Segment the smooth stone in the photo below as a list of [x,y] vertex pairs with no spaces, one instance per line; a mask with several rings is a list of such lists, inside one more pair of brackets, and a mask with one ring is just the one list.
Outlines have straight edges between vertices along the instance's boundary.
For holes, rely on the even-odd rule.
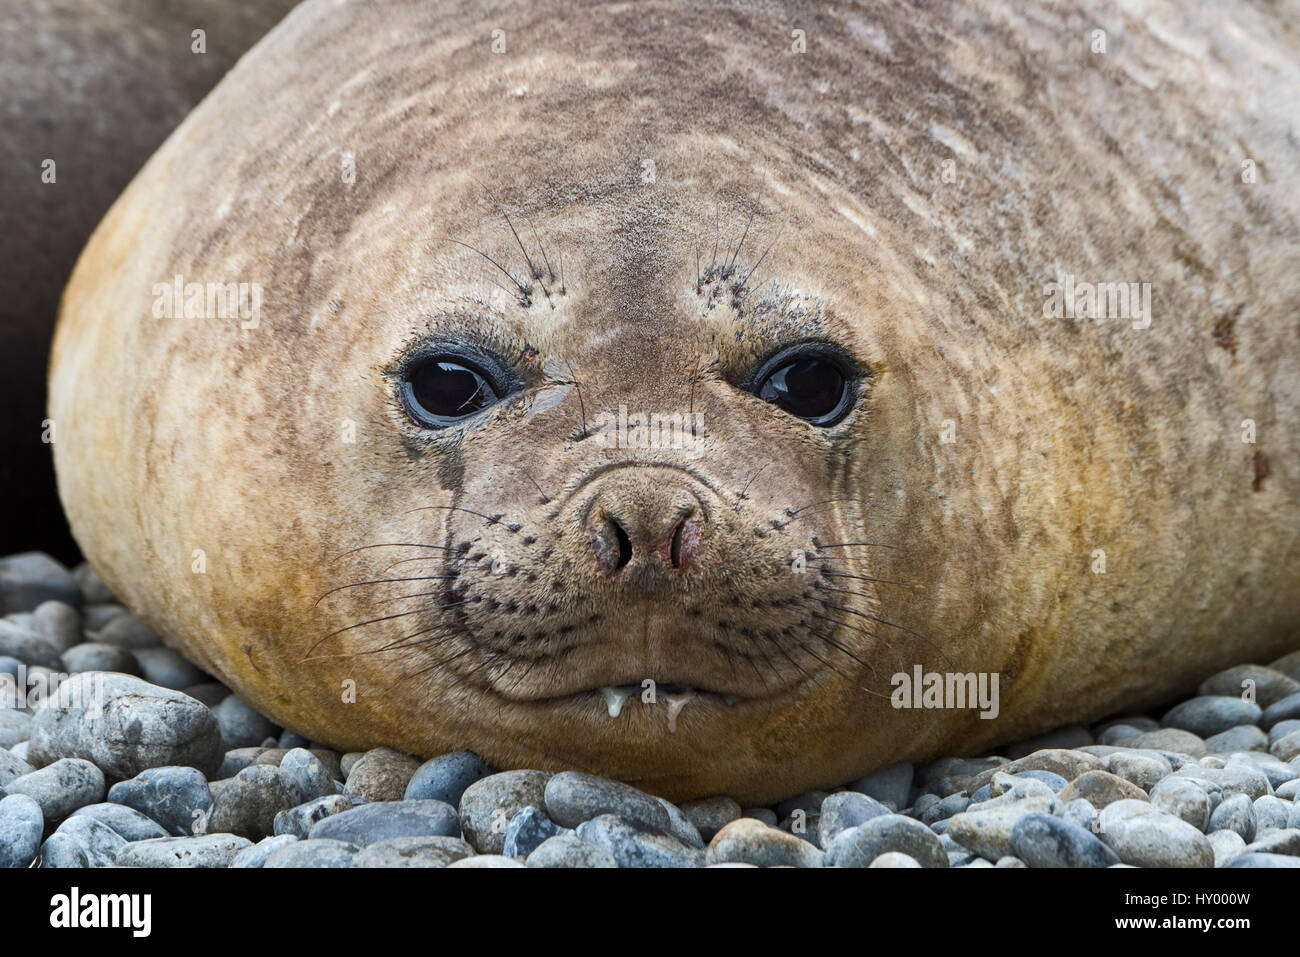
[[1300,868],[1300,857],[1271,853],[1252,852],[1240,854],[1223,866],[1229,868]]
[[440,800],[457,808],[466,788],[477,781],[494,773],[493,769],[472,752],[460,751],[439,756],[420,765],[408,783],[404,795],[404,800]]
[[755,808],[742,808],[741,817],[752,818],[774,827],[778,825],[779,819],[774,811],[769,808],[753,807]]
[[1099,818],[1099,812],[1092,804],[1083,799],[1076,799],[1060,806],[1054,815],[1069,823],[1079,827],[1090,833],[1095,832]]
[[309,749],[310,741],[306,737],[291,730],[282,730],[277,741],[277,746],[282,749],[288,750],[299,749]]
[[59,758],[82,758],[92,761],[112,780],[130,779],[147,768],[168,765],[194,766],[205,773],[214,772],[221,762],[221,740],[216,720],[207,707],[181,693],[155,686],[133,676],[99,672],[89,672],[69,677],[59,687],[57,694],[36,710],[30,747],[31,756],[44,764]]
[[88,642],[76,645],[64,652],[61,659],[63,668],[70,674],[95,671],[113,672],[137,676],[141,674],[138,663],[130,651],[108,644],[97,642]]
[[1205,680],[1198,689],[1198,696],[1232,696],[1241,697],[1249,689],[1253,689],[1253,699],[1262,709],[1291,694],[1300,693],[1300,682],[1277,669],[1251,664],[1245,664],[1226,669]]
[[345,781],[353,765],[362,758],[366,752],[349,752],[342,755],[340,759],[340,769]]
[[1209,831],[1231,830],[1237,833],[1248,843],[1253,840],[1256,832],[1256,820],[1252,800],[1244,794],[1236,793],[1226,796],[1211,814],[1208,826]]
[[1181,779],[1170,776],[1162,780],[1151,790],[1149,798],[1152,805],[1160,810],[1172,815],[1194,827],[1199,831],[1204,831],[1208,825],[1212,808],[1211,798],[1201,786],[1191,779]]
[[79,808],[103,801],[105,793],[105,778],[99,768],[89,761],[73,758],[61,759],[21,777],[13,779],[4,786],[6,794],[25,794],[40,805],[46,824],[56,824]]
[[1101,812],[1099,838],[1125,863],[1140,867],[1212,867],[1214,862],[1213,848],[1199,829],[1174,815],[1165,813],[1150,805],[1147,813],[1137,812],[1125,805],[1141,805],[1136,801],[1117,801]]
[[90,604],[115,602],[115,597],[106,584],[87,562],[82,562],[75,566],[70,572],[82,595],[85,603]]
[[831,794],[822,802],[818,823],[818,839],[824,849],[842,832],[881,815],[894,813],[889,806],[865,793],[851,790]]
[[1267,777],[1258,766],[1248,760],[1244,759],[1240,761],[1231,760],[1222,768],[1188,766],[1174,772],[1171,779],[1187,779],[1211,783],[1226,793],[1244,793],[1253,800],[1272,791]]
[[522,862],[504,856],[503,855],[477,855],[460,859],[447,866],[453,869],[484,869],[507,868],[521,868],[525,866]]
[[[207,676],[173,649],[159,646],[153,647],[136,648],[133,652],[146,680],[161,687],[179,691],[184,688],[207,680]],[[110,641],[110,631],[122,620],[118,619],[111,623],[100,634],[100,641]]]
[[83,619],[83,627],[87,633],[97,633],[110,622],[116,618],[130,613],[125,606],[115,601],[97,602],[84,605],[82,609]]
[[1272,743],[1269,748],[1269,753],[1283,761],[1288,761],[1300,755],[1300,731],[1294,731]]
[[668,815],[669,821],[668,833],[689,846],[701,849],[706,848],[706,843],[702,838],[698,830],[677,805],[656,796],[655,800],[663,806]]
[[753,864],[760,867],[788,866],[799,867],[822,867],[823,851],[796,836],[766,825],[754,819],[742,818],[728,824],[719,831],[709,843],[705,860],[706,864],[740,862]]
[[1269,663],[1268,667],[1274,670],[1300,681],[1300,648],[1283,656]]
[[1229,862],[1245,852],[1246,842],[1238,832],[1230,830],[1216,830],[1206,836],[1211,846],[1214,854],[1214,864],[1216,868],[1225,866]]
[[[963,791],[943,798],[930,806],[919,815],[919,820],[928,825],[932,825],[950,818],[954,815],[963,812],[974,802]],[[987,787],[983,790],[987,791]]]
[[92,817],[68,818],[41,846],[39,854],[42,868],[95,868],[116,866],[117,853],[129,844],[126,839],[104,823]]
[[1089,771],[1069,783],[1060,793],[1059,798],[1064,804],[1076,799],[1084,799],[1100,810],[1115,801],[1125,799],[1148,800],[1148,795],[1141,787],[1119,776],[1106,771]]
[[547,839],[565,833],[572,833],[571,829],[562,827],[554,822],[541,809],[530,806],[519,810],[511,819],[508,826],[502,853],[505,857],[527,856]]
[[1254,724],[1243,724],[1206,738],[1205,743],[1210,754],[1222,754],[1242,751],[1259,750],[1267,750],[1269,741],[1268,735]]
[[654,797],[629,785],[592,775],[575,772],[563,772],[555,775],[546,783],[544,795],[546,812],[555,823],[567,828],[575,828],[584,822],[606,814],[616,815],[625,821],[664,831],[670,831],[669,813]]
[[0,747],[11,748],[30,738],[33,720],[32,716],[24,712],[5,708],[0,710]]
[[779,819],[784,819],[790,816],[797,810],[801,810],[808,814],[815,813],[830,792],[822,790],[809,790],[777,803],[773,808]]
[[850,784],[848,789],[868,797],[896,812],[908,806],[914,774],[913,764],[906,762],[899,762],[883,768]]
[[278,737],[280,729],[275,725],[232,693],[211,710],[217,719],[223,742],[223,747],[228,750],[240,747],[256,746],[269,737]]
[[32,624],[36,632],[64,653],[83,640],[81,614],[77,609],[61,601],[50,600],[40,603],[33,612]]
[[358,863],[360,867],[375,868],[433,868],[446,867],[458,861],[475,855],[473,847],[457,836],[430,836],[426,835],[389,838],[369,844],[361,849]]
[[207,820],[213,804],[208,782],[202,772],[194,768],[178,766],[165,766],[145,770],[131,779],[114,784],[108,791],[107,800],[130,807],[155,821],[173,836],[185,836],[193,834],[196,822]]
[[266,765],[253,765],[239,772],[233,779],[213,788],[213,807],[202,832],[207,834],[228,833],[257,841],[274,834],[274,822],[279,813],[295,806],[298,802],[297,792],[289,778],[277,767]]
[[921,864],[912,857],[904,853],[895,851],[888,851],[875,858],[867,867],[872,868],[921,868]]
[[305,802],[336,793],[333,776],[330,770],[319,757],[305,748],[298,747],[289,750],[280,761],[279,768],[289,780],[297,794],[299,802]]
[[1047,771],[1031,769],[1010,774],[1004,772],[996,773],[988,786],[990,797],[998,797],[1027,780],[1034,780],[1047,785],[1051,792],[1058,793],[1064,789],[1069,783],[1060,775]]
[[509,820],[525,806],[546,807],[545,792],[551,773],[533,770],[515,770],[490,775],[471,784],[463,793],[459,807],[460,826],[466,839],[481,853],[502,853]]
[[1294,856],[1300,856],[1300,830],[1285,828],[1281,829],[1258,829],[1254,841],[1248,844],[1247,853],[1270,853]]
[[358,867],[360,850],[356,845],[340,840],[322,838],[294,842],[275,850],[266,858],[263,868],[343,868]]
[[374,802],[401,802],[408,785],[421,764],[419,759],[387,747],[380,747],[367,752],[351,766],[347,776],[347,793]]
[[116,864],[121,867],[155,867],[222,868],[228,867],[240,851],[252,846],[252,841],[226,832],[189,837],[165,837],[129,843],[117,853]]
[[1173,769],[1169,761],[1157,754],[1145,754],[1128,751],[1121,751],[1106,757],[1106,767],[1109,772],[1127,780],[1146,791],[1150,790],[1158,781],[1172,773]]
[[620,867],[699,867],[705,863],[705,851],[685,845],[667,832],[624,820],[612,814],[603,814],[593,819],[583,822],[577,827],[577,836],[581,839],[605,848],[614,858]]
[[[1300,778],[1294,778],[1275,786],[1275,797],[1295,803],[1300,797]],[[0,771],[0,786],[4,784],[4,779],[2,771]]]
[[59,600],[79,609],[83,603],[83,597],[75,579],[63,565],[45,553],[32,551],[10,555],[0,559],[0,614],[32,611],[44,601]]
[[23,794],[13,794],[0,799],[0,869],[26,868],[34,861],[40,849],[44,825],[44,816],[40,805],[32,798]]
[[[713,796],[683,803],[680,808],[682,812],[697,830],[701,838],[706,842],[711,840],[723,827],[742,816],[742,809],[737,802],[727,796]],[[776,822],[773,814],[772,826]]]
[[1073,868],[1105,868],[1120,861],[1118,855],[1090,832],[1062,818],[1039,813],[1023,816],[1012,829],[1010,844],[1014,856],[1032,868],[1064,867]]
[[364,804],[325,818],[312,826],[309,833],[310,840],[333,839],[349,843],[360,847],[397,837],[461,837],[461,825],[455,809],[439,800],[379,802]]
[[0,655],[14,658],[29,666],[37,665],[57,669],[62,666],[61,649],[31,629],[16,624],[9,620],[0,619]]
[[1300,719],[1300,692],[1296,692],[1270,705],[1264,710],[1261,719],[1257,722],[1265,731],[1269,730],[1280,721],[1294,719]]
[[1097,736],[1098,743],[1105,745],[1121,745],[1143,734],[1143,730],[1128,724],[1119,723],[1108,727]]
[[581,839],[571,832],[548,838],[526,858],[526,866],[538,868],[618,868],[618,862],[610,852],[604,848]]
[[830,867],[867,867],[884,852],[896,851],[909,855],[925,868],[948,867],[949,861],[939,837],[922,823],[902,815],[890,814],[875,817],[836,836],[826,850],[824,865]]
[[273,826],[274,835],[279,836],[288,835],[301,839],[307,839],[313,826],[318,822],[332,816],[350,810],[353,806],[350,798],[345,795],[334,794],[320,797],[278,812],[274,817]]
[[260,841],[239,851],[231,861],[229,868],[263,868],[270,855],[281,848],[296,842],[298,838],[291,834],[278,834]]
[[1017,823],[1031,813],[1051,814],[1060,804],[1053,798],[1027,798],[1004,806],[967,811],[949,818],[947,832],[958,843],[992,862],[1013,852],[1011,844],[1011,836]]
[[1159,730],[1143,733],[1128,741],[1126,745],[1134,748],[1170,752],[1197,757],[1205,755],[1208,751],[1203,738],[1189,731],[1176,728],[1163,728]]
[[129,842],[169,836],[167,831],[160,824],[134,809],[118,803],[98,803],[82,807],[73,812],[62,826],[66,826],[68,822],[80,817],[94,818],[109,827]]
[[[162,648],[159,639],[151,630],[129,614],[121,614],[113,617],[97,631],[97,641],[132,651],[144,652]],[[166,665],[173,665],[179,656],[174,651],[169,655],[152,657],[154,673],[166,679],[172,678],[174,673],[165,669]],[[201,674],[187,663],[182,672]],[[204,680],[205,676],[186,683],[193,684],[200,680]],[[147,653],[144,658],[151,658]],[[155,683],[162,683],[148,678]],[[176,690],[186,687],[181,685]]]
[[975,776],[971,792],[991,782],[995,773],[1004,773],[1012,775],[1031,770],[1048,771],[1070,781],[1088,771],[1105,769],[1099,758],[1081,751],[1069,749],[1044,749],[1002,765],[988,769]]
[[1292,733],[1300,730],[1300,719],[1292,718],[1280,721],[1274,724],[1267,733],[1269,743],[1271,744]]
[[1204,738],[1217,734],[1239,725],[1258,723],[1263,713],[1259,705],[1236,696],[1217,695],[1196,697],[1181,703],[1166,712],[1162,719],[1162,725],[1190,732]]
[[1257,831],[1272,827],[1278,828],[1286,826],[1291,806],[1286,802],[1273,795],[1265,795],[1255,799],[1253,804],[1256,820]]

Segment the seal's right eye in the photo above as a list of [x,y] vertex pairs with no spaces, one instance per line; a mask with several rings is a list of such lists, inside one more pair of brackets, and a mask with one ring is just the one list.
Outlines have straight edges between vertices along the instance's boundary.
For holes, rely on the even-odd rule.
[[493,380],[501,378],[486,368],[462,356],[451,354],[435,354],[413,361],[402,373],[399,392],[408,414],[422,427],[436,429],[452,426],[496,404],[507,390]]

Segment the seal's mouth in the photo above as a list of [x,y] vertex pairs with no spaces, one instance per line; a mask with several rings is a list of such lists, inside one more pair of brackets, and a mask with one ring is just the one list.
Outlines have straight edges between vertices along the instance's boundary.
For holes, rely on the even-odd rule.
[[610,719],[619,719],[627,708],[649,708],[666,715],[668,730],[675,733],[678,716],[690,705],[696,710],[702,708],[732,708],[749,700],[741,696],[675,682],[663,683],[642,682],[600,686],[563,695],[533,699],[532,703],[589,706],[597,713],[602,713]]

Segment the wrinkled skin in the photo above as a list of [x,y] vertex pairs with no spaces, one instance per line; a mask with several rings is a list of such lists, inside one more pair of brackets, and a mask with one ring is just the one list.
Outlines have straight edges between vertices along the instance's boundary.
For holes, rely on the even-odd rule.
[[[0,493],[6,506],[0,529],[0,555],[37,548],[70,562],[78,556],[57,498],[45,411],[48,356],[61,292],[92,230],[141,166],[230,66],[294,5],[295,0],[0,0],[0,271]],[[192,30],[205,30],[206,52],[193,52]],[[43,179],[45,161],[54,161],[54,182]]]
[[[833,12],[759,13],[731,6],[502,4],[483,14],[452,4],[306,2],[266,39],[152,159],[93,236],[66,294],[51,377],[60,489],[77,538],[98,571],[166,639],[285,725],[344,750],[386,744],[424,755],[468,747],[500,767],[586,768],[677,799],[720,792],[756,802],[843,782],[889,762],[970,750],[1167,696],[1232,663],[1265,659],[1296,645],[1300,270],[1296,270],[1296,65],[1270,14],[1246,8],[1227,14],[1154,2],[1141,17],[1108,6],[836,5]],[[445,431],[420,428],[397,397],[406,362],[451,341],[499,355],[521,388],[474,419]],[[819,429],[745,390],[754,367],[784,345],[824,341],[849,356],[860,379],[852,412]],[[1152,321],[1045,319],[1043,285],[1063,278],[1152,283]],[[1001,713],[891,708],[891,675],[912,670],[998,673]],[[259,320],[155,317],[155,285],[184,281],[261,284]],[[699,415],[694,448],[606,448],[594,423],[623,405],[631,412]],[[610,717],[598,688],[649,680],[671,687]],[[1110,52],[1093,54],[1087,31],[1101,23]],[[1258,164],[1258,182],[1240,181],[1244,157]],[[698,689],[683,709],[672,684]]]

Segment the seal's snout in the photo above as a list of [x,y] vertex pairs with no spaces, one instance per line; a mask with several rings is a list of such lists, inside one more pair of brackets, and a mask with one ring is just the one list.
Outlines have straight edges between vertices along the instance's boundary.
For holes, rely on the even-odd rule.
[[701,543],[707,522],[705,508],[688,477],[681,480],[660,474],[654,478],[628,475],[606,478],[594,492],[587,506],[589,543],[601,574],[607,577],[639,578],[645,575],[659,575],[665,570],[684,574],[699,569]]

